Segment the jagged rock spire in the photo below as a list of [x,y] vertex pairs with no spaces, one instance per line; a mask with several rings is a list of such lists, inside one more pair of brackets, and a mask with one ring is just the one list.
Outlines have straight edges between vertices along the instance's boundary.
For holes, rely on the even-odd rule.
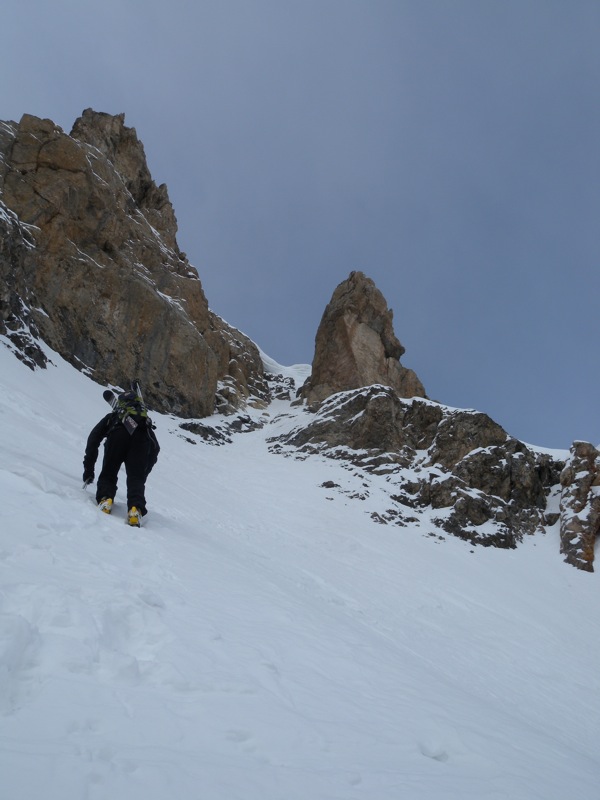
[[393,314],[382,294],[371,279],[361,272],[355,271],[336,288],[330,301],[326,308],[317,333],[311,375],[301,392],[309,404],[319,403],[334,393],[376,384],[383,384],[391,387],[401,397],[426,396],[423,385],[413,371],[402,366],[399,360],[405,351],[394,333],[392,321]]

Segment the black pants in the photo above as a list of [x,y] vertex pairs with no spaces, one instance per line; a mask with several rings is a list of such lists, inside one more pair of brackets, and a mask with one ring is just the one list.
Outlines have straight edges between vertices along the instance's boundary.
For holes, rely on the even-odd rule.
[[105,445],[102,469],[97,482],[96,498],[98,502],[106,497],[114,498],[117,492],[118,474],[120,467],[125,464],[127,476],[127,502],[128,508],[135,506],[144,514],[146,513],[145,490],[145,483],[148,472],[150,450],[151,446],[147,428],[140,426],[131,436],[123,426],[119,425],[108,434]]

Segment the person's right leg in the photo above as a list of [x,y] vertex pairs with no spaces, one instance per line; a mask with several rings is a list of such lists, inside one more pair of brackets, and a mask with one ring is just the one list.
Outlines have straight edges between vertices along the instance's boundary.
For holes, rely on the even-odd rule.
[[135,507],[142,515],[146,515],[145,485],[148,464],[149,450],[149,441],[146,430],[139,427],[131,437],[125,458],[125,463],[127,474],[127,499],[128,509]]

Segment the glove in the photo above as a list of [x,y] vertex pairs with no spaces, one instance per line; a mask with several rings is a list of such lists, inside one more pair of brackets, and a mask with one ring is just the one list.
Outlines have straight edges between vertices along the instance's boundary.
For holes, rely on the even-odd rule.
[[83,482],[84,486],[91,484],[94,480],[95,475],[93,470],[85,470],[83,476]]

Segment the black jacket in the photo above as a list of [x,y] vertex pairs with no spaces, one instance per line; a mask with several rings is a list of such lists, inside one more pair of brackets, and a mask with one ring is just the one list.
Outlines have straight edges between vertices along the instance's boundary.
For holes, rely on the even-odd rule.
[[[100,445],[105,438],[115,429],[123,426],[115,412],[110,412],[93,428],[88,437],[83,463],[85,475],[93,475]],[[149,474],[156,463],[160,449],[152,424],[149,420],[141,424],[139,433],[136,431],[134,435],[147,435],[150,443],[146,476]]]

